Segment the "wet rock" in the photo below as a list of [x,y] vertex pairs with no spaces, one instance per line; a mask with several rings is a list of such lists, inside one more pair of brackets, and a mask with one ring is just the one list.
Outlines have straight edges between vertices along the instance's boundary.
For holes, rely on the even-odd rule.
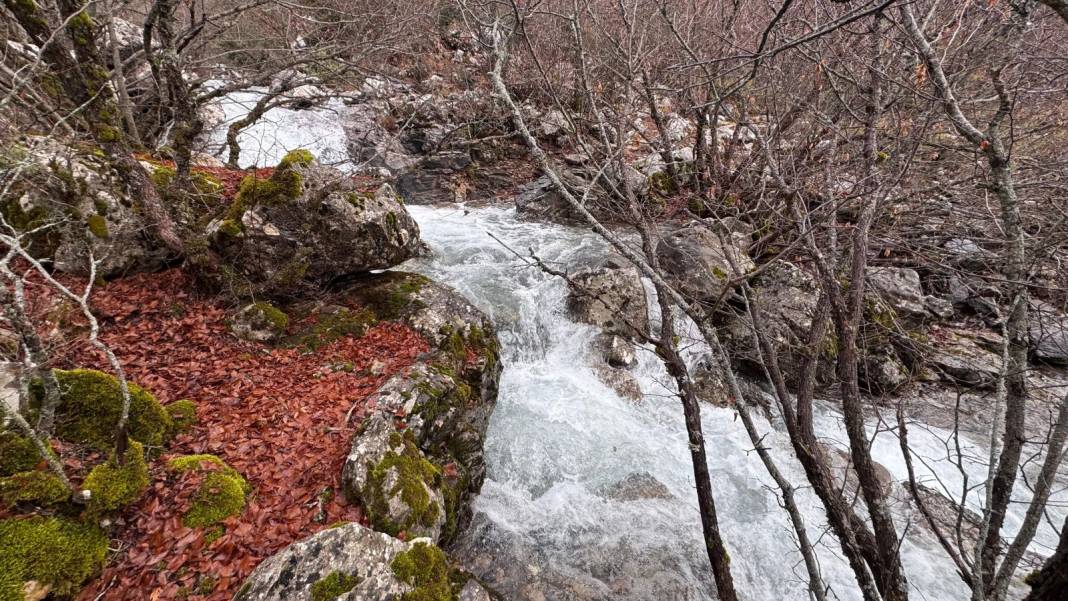
[[937,341],[932,343],[933,349],[928,358],[929,363],[948,379],[962,385],[976,387],[993,385],[1000,373],[1001,363],[1000,356],[978,344],[976,337],[967,331],[956,331],[941,329],[932,335]]
[[[769,339],[778,352],[780,366],[789,384],[794,385],[801,365],[810,352],[805,344],[819,297],[818,285],[813,275],[790,263],[778,262],[767,269],[752,284],[753,294],[761,309]],[[724,341],[733,358],[763,377],[759,348],[749,315],[740,311],[731,314],[724,327]],[[822,372],[827,372],[830,368],[825,366]]]
[[417,164],[419,159],[408,152],[396,135],[386,129],[381,123],[382,116],[389,113],[386,107],[373,103],[354,105],[342,114],[342,124],[346,137],[348,154],[359,170],[364,171],[383,170],[388,175],[400,173]]
[[14,362],[6,362],[0,362],[0,408],[4,408],[3,418],[0,422],[0,426],[5,424],[8,415],[19,410],[19,380],[21,373],[21,364]]
[[601,334],[595,340],[595,344],[605,362],[612,368],[623,369],[628,369],[634,367],[637,363],[637,359],[634,347],[625,339],[617,335],[607,334]]
[[127,195],[121,176],[100,151],[78,150],[48,138],[33,136],[12,147],[9,152],[22,166],[22,176],[13,181],[0,207],[7,221],[19,231],[27,231],[48,223],[55,223],[54,227],[28,238],[28,248],[35,257],[52,261],[56,270],[81,275],[88,275],[90,250],[98,263],[96,276],[109,277],[161,268],[169,255],[162,243],[151,233],[153,229],[144,219],[140,201]]
[[921,284],[919,273],[912,269],[891,267],[873,267],[868,270],[868,282],[872,294],[895,312],[899,316],[923,317],[927,315],[925,299]]
[[606,365],[598,365],[593,368],[596,376],[604,383],[622,398],[628,400],[636,402],[642,400],[643,394],[640,385],[636,378],[626,370],[610,367]]
[[[350,454],[343,467],[344,490],[350,498],[365,498],[376,465],[382,473],[381,457],[404,456],[408,471],[417,473],[430,492],[427,497],[433,503],[439,493],[442,497],[441,510],[445,520],[434,540],[448,542],[470,517],[469,499],[480,490],[485,474],[484,440],[490,414],[495,404],[501,368],[496,337],[487,318],[457,293],[418,275],[396,272],[365,276],[346,294],[349,299],[364,306],[382,318],[400,321],[421,334],[433,349],[409,370],[392,376],[372,397],[376,413],[366,419],[368,431],[353,438]],[[396,425],[397,420],[405,426],[391,433],[384,424]],[[383,507],[383,515],[404,509]]]
[[467,152],[447,151],[426,158],[410,171],[403,174],[397,180],[398,190],[407,203],[420,205],[462,201],[464,196],[458,183],[452,177],[472,163],[470,156]]
[[638,271],[625,263],[621,259],[609,258],[598,265],[582,271],[570,277],[574,283],[570,287],[567,304],[570,313],[579,321],[603,328],[606,333],[632,338],[638,333],[647,333],[649,328],[648,310],[644,287]]
[[418,226],[399,201],[391,186],[385,184],[372,194],[360,191],[352,180],[329,168],[296,163],[276,170],[269,180],[263,180],[258,187],[244,185],[224,219],[218,219],[208,228],[216,250],[233,268],[239,284],[243,281],[250,285],[253,293],[281,297],[294,296],[306,285],[319,285],[341,276],[390,267],[417,255],[421,249]]
[[459,581],[468,580],[462,590],[472,600],[488,599],[488,593],[475,581],[465,574],[446,565],[441,551],[421,539],[408,543],[353,523],[325,530],[291,545],[258,565],[234,597],[234,601],[319,601],[323,595],[315,595],[312,591],[329,590],[338,598],[350,601],[381,601],[401,598],[417,590],[412,578],[404,573],[403,564],[411,558],[441,563],[441,576]]
[[862,369],[864,383],[871,392],[878,394],[889,394],[896,391],[909,382],[910,374],[892,349],[883,349],[883,352],[869,353],[864,356]]
[[[844,491],[847,496],[859,495],[860,484],[849,453],[844,450],[823,443],[819,443],[828,460],[829,467],[832,475],[839,487],[844,487]],[[893,490],[895,481],[891,473],[881,463],[873,462],[876,479],[884,495],[890,495]]]
[[[582,215],[574,209],[556,189],[548,176],[543,176],[521,187],[514,199],[518,216],[524,219],[546,221],[568,225],[587,223]],[[587,181],[576,172],[560,167],[557,171],[565,185],[575,197],[581,199],[589,188],[585,206],[598,220],[614,217],[605,206],[605,196],[599,187]]]
[[955,307],[970,310],[990,324],[1000,321],[1000,310],[997,302],[998,292],[996,288],[985,283],[980,279],[966,276],[950,275],[946,281],[950,300]]
[[1032,301],[1031,316],[1029,327],[1033,358],[1046,362],[1061,365],[1068,363],[1068,316],[1051,305],[1040,301]]
[[250,341],[264,343],[274,342],[284,336],[288,321],[286,314],[269,303],[265,302],[257,302],[245,306],[236,314],[230,324],[231,331],[240,338]]
[[755,264],[746,253],[748,239],[743,235],[717,227],[714,232],[711,227],[695,222],[691,222],[666,234],[657,247],[656,252],[661,265],[682,294],[700,302],[713,303],[725,292],[728,280],[738,274],[743,274],[755,268]]
[[630,474],[619,481],[607,486],[602,490],[602,494],[608,499],[621,502],[654,499],[669,499],[674,498],[667,486],[646,472]]

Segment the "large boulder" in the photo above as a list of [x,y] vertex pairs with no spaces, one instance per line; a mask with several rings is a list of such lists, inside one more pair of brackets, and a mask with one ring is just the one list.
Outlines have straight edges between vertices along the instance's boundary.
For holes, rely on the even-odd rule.
[[[778,353],[779,364],[789,384],[795,384],[802,362],[811,354],[805,343],[819,299],[819,289],[815,277],[799,267],[787,262],[779,262],[772,265],[757,277],[752,285],[754,299],[760,307],[768,337]],[[746,367],[762,374],[760,350],[748,313],[740,311],[729,317],[724,326],[724,340],[732,357]],[[832,349],[819,349],[829,355]],[[827,372],[830,368],[824,367],[823,372]]]
[[1031,306],[1030,335],[1033,357],[1038,360],[1061,365],[1068,363],[1068,316],[1051,305],[1040,301],[1033,301]]
[[730,279],[746,273],[755,268],[755,264],[746,252],[749,241],[745,235],[720,224],[708,224],[696,222],[691,222],[667,233],[656,247],[657,257],[673,283],[685,297],[701,302],[713,303],[727,292],[727,284]]
[[247,282],[252,292],[269,296],[291,296],[307,284],[322,284],[342,276],[391,267],[417,255],[421,250],[418,227],[388,184],[371,193],[360,190],[353,181],[335,170],[317,165],[307,151],[295,151],[286,156],[268,179],[257,179],[252,175],[246,177],[228,213],[208,226],[213,246],[231,267],[236,287]]
[[9,147],[0,154],[0,168],[21,170],[0,202],[0,212],[9,225],[24,233],[47,225],[51,226],[29,237],[28,246],[33,255],[52,264],[57,270],[82,275],[89,274],[89,255],[98,262],[96,275],[110,277],[137,271],[153,270],[162,266],[169,255],[162,244],[152,233],[140,202],[126,194],[121,176],[98,148],[66,146],[50,138],[33,136]]
[[[411,529],[442,543],[449,542],[470,518],[469,500],[480,490],[486,470],[483,444],[489,417],[495,404],[501,367],[496,336],[487,318],[454,291],[413,274],[393,272],[366,277],[349,293],[352,300],[369,308],[382,318],[398,320],[418,331],[433,348],[411,369],[391,377],[373,396],[375,413],[365,419],[364,432],[355,436],[342,472],[343,493],[368,508],[373,525],[394,534]],[[429,507],[437,503],[440,515]],[[409,492],[408,500],[403,498],[405,486]]]
[[[518,216],[522,219],[558,223],[567,225],[586,224],[585,218],[567,202],[548,176],[542,176],[520,187],[514,199]],[[564,185],[576,199],[585,199],[585,208],[600,220],[605,221],[616,217],[607,205],[607,196],[599,186],[580,175],[578,171],[559,166],[556,171]]]
[[346,137],[348,154],[359,171],[383,172],[387,175],[395,175],[417,164],[419,159],[408,152],[396,135],[383,126],[383,117],[389,110],[378,102],[353,105],[341,114],[342,126]]
[[618,258],[610,257],[597,265],[583,270],[571,276],[567,305],[571,314],[579,321],[600,327],[607,333],[632,338],[639,333],[647,334],[649,329],[648,310],[645,292],[639,272]]
[[464,199],[463,188],[455,177],[472,163],[469,153],[458,151],[446,151],[427,157],[409,171],[401,175],[397,181],[397,189],[408,204],[435,204],[460,201]]
[[378,601],[406,599],[462,599],[470,601],[490,601],[490,594],[465,572],[451,565],[443,552],[437,547],[421,539],[408,543],[354,523],[324,530],[306,539],[295,543],[259,564],[235,595],[234,601],[321,601],[325,599],[344,599],[350,601]]
[[891,267],[873,267],[868,270],[867,279],[871,294],[899,315],[903,317],[917,317],[921,318],[927,315],[927,307],[919,273],[912,269]]
[[1002,362],[1000,356],[981,343],[990,343],[976,333],[963,330],[933,329],[932,330],[933,348],[928,357],[928,362],[948,380],[964,386],[981,387],[990,386],[995,383],[1000,374]]

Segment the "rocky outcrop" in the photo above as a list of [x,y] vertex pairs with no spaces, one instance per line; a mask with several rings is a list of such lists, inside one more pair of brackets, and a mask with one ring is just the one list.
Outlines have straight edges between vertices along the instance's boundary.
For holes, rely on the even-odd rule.
[[981,336],[978,332],[973,332],[938,329],[933,331],[936,341],[928,358],[929,363],[948,380],[964,386],[980,387],[993,385],[1000,373],[1001,361],[999,355],[980,344]]
[[1052,364],[1063,365],[1068,363],[1068,316],[1061,312],[1051,305],[1038,301],[1033,301],[1031,309],[1030,336],[1033,357],[1038,360]]
[[611,257],[591,267],[572,275],[567,300],[567,306],[572,316],[579,321],[600,327],[607,333],[632,339],[639,333],[647,334],[649,329],[648,310],[644,287],[638,271],[619,258]]
[[483,445],[488,419],[495,403],[500,370],[496,338],[488,319],[456,293],[415,274],[394,272],[362,278],[350,297],[382,317],[402,321],[428,339],[433,350],[411,369],[388,380],[374,396],[375,413],[365,419],[361,433],[355,436],[342,475],[344,494],[365,507],[373,527],[389,533],[427,536],[436,542],[448,542],[470,517],[468,501],[479,490],[486,474]]
[[469,601],[488,601],[492,598],[487,590],[468,574],[450,565],[443,552],[423,539],[408,543],[354,523],[327,529],[292,545],[261,563],[248,578],[235,596],[233,601],[321,601],[325,599],[344,599],[350,601],[382,601],[390,599],[461,599]]
[[926,304],[919,273],[912,269],[891,267],[871,267],[867,275],[870,294],[894,311],[897,315],[918,318],[922,318],[927,316]]
[[390,267],[418,254],[421,249],[418,227],[388,184],[371,194],[360,190],[353,181],[335,170],[317,165],[307,151],[296,151],[285,158],[269,179],[246,178],[226,215],[214,221],[209,229],[214,248],[231,267],[237,289],[247,282],[250,292],[270,296],[294,296],[305,284],[320,285],[341,276]]
[[284,335],[289,320],[286,314],[269,303],[265,302],[257,302],[244,306],[233,318],[230,323],[231,330],[237,337],[250,341],[264,343],[269,343],[277,341]]
[[101,151],[66,146],[50,138],[30,137],[6,150],[0,158],[0,167],[21,168],[21,177],[15,179],[0,206],[0,212],[8,223],[20,232],[29,232],[47,224],[52,226],[29,237],[29,248],[36,257],[50,261],[57,270],[82,275],[89,274],[89,253],[98,262],[97,275],[107,277],[159,268],[169,256],[161,242],[155,238],[144,218],[140,202],[125,193],[120,174],[115,171]]
[[[520,218],[527,220],[545,221],[569,225],[586,224],[585,218],[571,206],[554,185],[548,176],[542,176],[520,187],[514,199],[517,213]],[[606,196],[600,188],[583,177],[576,171],[559,166],[556,171],[565,185],[576,199],[586,197],[585,206],[594,216],[603,221],[610,220],[615,217],[605,204]]]
[[711,226],[696,222],[690,222],[666,234],[657,246],[656,253],[661,265],[680,292],[687,297],[702,302],[711,303],[717,301],[725,292],[729,279],[755,269],[755,264],[746,253],[749,241],[746,235],[731,229],[721,222]]
[[456,151],[446,151],[428,157],[422,160],[413,168],[399,177],[397,181],[397,190],[408,204],[434,204],[460,201],[464,200],[461,183],[457,180],[457,176],[472,163],[470,155],[466,152]]
[[[752,284],[754,298],[760,307],[768,337],[778,353],[779,364],[789,384],[795,384],[802,363],[809,353],[805,341],[808,335],[819,298],[819,288],[814,276],[791,263],[780,262],[771,266],[757,277]],[[762,374],[760,351],[750,318],[745,312],[736,312],[728,318],[723,329],[725,333],[724,340],[732,356],[744,366]],[[825,373],[830,367],[824,367]]]
[[674,498],[667,486],[647,472],[640,472],[630,474],[618,481],[604,487],[601,492],[604,497],[611,500],[624,502],[659,499],[670,499]]

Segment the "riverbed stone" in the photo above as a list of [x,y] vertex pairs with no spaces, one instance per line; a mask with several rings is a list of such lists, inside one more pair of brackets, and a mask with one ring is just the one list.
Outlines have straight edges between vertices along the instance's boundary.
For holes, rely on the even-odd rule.
[[755,264],[746,253],[749,241],[745,236],[727,228],[696,222],[690,222],[667,233],[657,246],[656,253],[661,265],[667,273],[669,278],[684,296],[703,303],[714,303],[725,293],[728,281],[755,268]]
[[640,401],[643,395],[640,384],[634,376],[626,370],[611,367],[607,365],[597,365],[593,369],[596,376],[606,385],[618,394],[621,398],[635,402]]
[[308,155],[290,153],[268,180],[246,179],[228,212],[209,227],[215,249],[232,268],[235,287],[247,283],[253,293],[277,297],[289,297],[298,294],[304,287],[321,285],[342,276],[390,267],[417,255],[421,250],[418,226],[387,183],[371,193],[359,189],[354,181],[334,169],[314,164]]
[[1068,364],[1068,316],[1051,305],[1040,301],[1032,301],[1031,316],[1029,329],[1032,351],[1034,358],[1049,363],[1060,365]]
[[897,315],[923,318],[927,315],[925,300],[919,273],[913,269],[892,267],[873,267],[868,270],[867,278],[871,294],[891,308]]
[[601,356],[610,367],[620,369],[629,369],[637,365],[637,358],[634,347],[630,342],[620,336],[612,334],[602,334],[595,337],[594,344]]
[[639,272],[619,257],[610,257],[571,276],[567,305],[569,312],[579,321],[600,327],[607,333],[631,338],[648,333],[649,326],[646,296]]
[[[442,552],[422,538],[406,542],[355,523],[350,523],[327,529],[293,544],[259,564],[237,592],[233,601],[320,601],[331,598],[349,601],[379,601],[426,597],[429,585],[436,584],[455,595],[466,595],[470,601],[484,601],[490,597],[481,585],[464,572],[450,565]],[[427,579],[412,578],[410,567],[414,564],[426,568]],[[323,597],[327,590],[333,597]]]
[[637,472],[628,475],[616,482],[604,487],[601,493],[608,499],[622,502],[674,498],[667,486],[647,472]]

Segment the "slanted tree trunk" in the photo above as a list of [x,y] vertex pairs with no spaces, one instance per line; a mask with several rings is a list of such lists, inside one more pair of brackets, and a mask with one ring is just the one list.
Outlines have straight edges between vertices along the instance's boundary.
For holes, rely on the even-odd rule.
[[1028,578],[1028,582],[1033,588],[1024,601],[1062,601],[1068,588],[1068,517],[1062,527],[1058,546],[1054,554],[1044,565],[1042,569]]

